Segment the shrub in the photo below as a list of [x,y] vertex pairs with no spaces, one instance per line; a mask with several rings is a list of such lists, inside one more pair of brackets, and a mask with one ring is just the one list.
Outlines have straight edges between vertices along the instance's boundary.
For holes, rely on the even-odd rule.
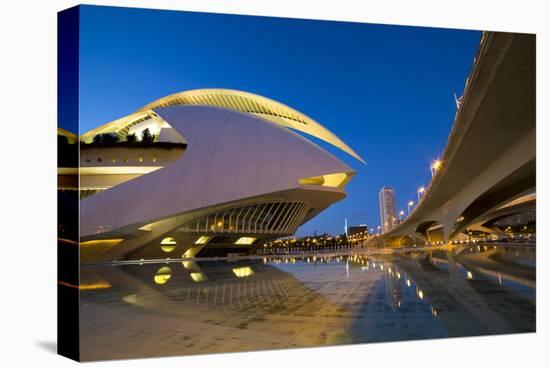
[[135,134],[136,133],[131,133],[133,134],[128,134],[126,137],[126,141],[129,143],[135,143],[137,142],[137,138]]
[[108,144],[117,143],[119,140],[119,136],[116,134],[101,134],[102,143]]
[[58,146],[61,145],[68,145],[69,143],[68,138],[66,136],[57,134],[57,138]]
[[93,137],[93,143],[96,144],[113,144],[118,142],[120,137],[116,134],[112,133],[104,133],[102,134],[98,134]]
[[147,128],[142,131],[141,141],[144,143],[153,143],[154,141],[154,135],[151,134],[149,129]]

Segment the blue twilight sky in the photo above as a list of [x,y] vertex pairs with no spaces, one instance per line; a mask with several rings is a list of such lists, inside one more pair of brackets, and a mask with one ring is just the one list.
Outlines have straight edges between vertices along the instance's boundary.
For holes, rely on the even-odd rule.
[[282,102],[317,120],[342,139],[367,161],[367,166],[324,142],[315,141],[354,168],[358,173],[347,186],[348,197],[301,227],[297,234],[343,233],[344,217],[351,224],[379,225],[378,192],[384,184],[396,189],[398,209],[406,210],[407,200],[416,199],[416,188],[429,182],[429,162],[443,151],[455,114],[454,94],[461,95],[481,37],[481,32],[456,30],[320,21],[178,12],[108,7],[82,6],[81,10],[80,77],[80,133],[126,115],[153,100],[180,91],[199,88],[228,88],[253,92]]

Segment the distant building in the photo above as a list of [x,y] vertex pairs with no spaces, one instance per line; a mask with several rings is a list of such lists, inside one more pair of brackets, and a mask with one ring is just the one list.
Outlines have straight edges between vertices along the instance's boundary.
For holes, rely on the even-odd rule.
[[395,192],[393,188],[389,187],[383,187],[379,193],[379,198],[381,227],[383,232],[384,233],[388,232],[398,224],[398,219],[396,210],[395,199]]
[[496,227],[521,226],[530,225],[536,223],[536,212],[527,212],[525,213],[520,213],[503,218],[492,223]]
[[359,235],[367,235],[368,233],[368,226],[365,224],[359,224],[361,225],[349,226],[348,229],[348,236]]

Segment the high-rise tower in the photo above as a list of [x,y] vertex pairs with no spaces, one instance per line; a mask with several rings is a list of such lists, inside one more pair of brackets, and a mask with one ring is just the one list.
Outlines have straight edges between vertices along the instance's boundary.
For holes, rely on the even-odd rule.
[[380,190],[379,195],[380,214],[381,222],[381,226],[383,233],[388,232],[398,224],[396,208],[395,201],[395,190],[390,187],[384,187]]

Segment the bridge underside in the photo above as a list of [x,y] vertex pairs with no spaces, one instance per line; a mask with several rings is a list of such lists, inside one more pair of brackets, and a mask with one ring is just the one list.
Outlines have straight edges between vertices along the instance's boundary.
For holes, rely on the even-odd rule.
[[531,35],[485,32],[468,82],[442,161],[442,167],[436,174],[419,204],[406,220],[383,237],[389,243],[394,243],[404,236],[432,242],[448,241],[462,235],[468,228],[479,229],[490,220],[491,215],[504,205],[536,189],[535,37]]

